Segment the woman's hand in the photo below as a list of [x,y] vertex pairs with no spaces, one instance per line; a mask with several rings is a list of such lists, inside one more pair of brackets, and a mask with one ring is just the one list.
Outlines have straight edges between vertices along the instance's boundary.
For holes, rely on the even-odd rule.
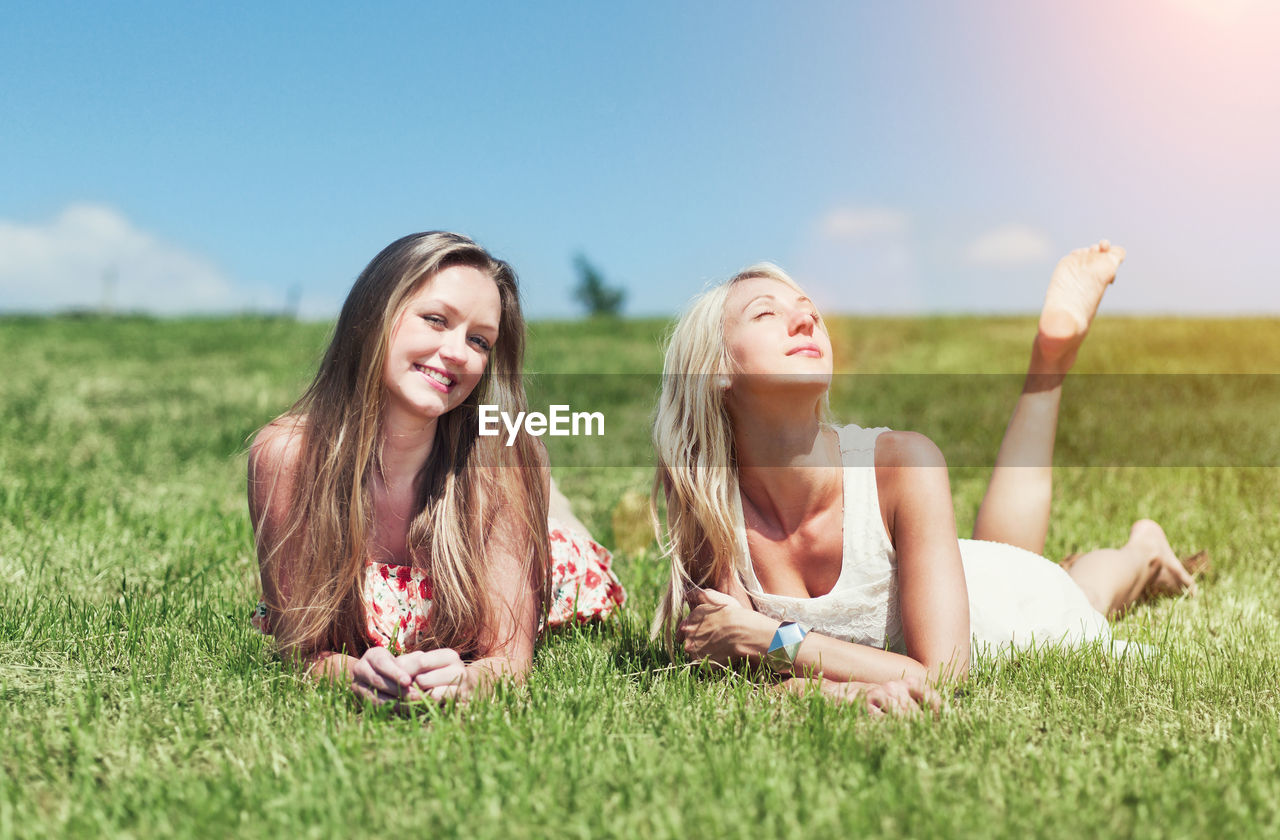
[[415,675],[405,668],[399,660],[404,657],[397,657],[385,648],[373,645],[357,660],[353,660],[349,667],[351,690],[358,696],[379,704],[422,700],[424,696],[415,683]]
[[757,658],[764,655],[778,625],[777,621],[745,607],[732,597],[712,589],[694,589],[686,597],[694,605],[687,617],[679,624],[677,632],[687,656],[694,661],[706,659],[726,666],[733,660]]
[[[353,693],[378,705],[430,701],[442,703],[452,699],[463,704],[473,698],[481,683],[480,675],[467,665],[455,650],[445,649],[412,652],[396,656],[384,647],[373,646],[359,659],[345,656],[339,668],[345,668]],[[318,660],[312,673],[322,677],[332,670],[332,660],[339,655],[333,654],[323,660]]]
[[[872,717],[895,716],[911,717],[918,715],[926,708],[936,714],[941,706],[941,696],[921,678],[907,678],[883,683],[843,682],[821,679],[818,686],[823,696],[843,704],[847,703],[865,708]],[[814,679],[794,678],[784,684],[787,689],[800,693],[813,689]]]
[[469,701],[475,693],[479,679],[454,649],[443,648],[427,651],[418,651],[404,654],[397,658],[398,664],[408,673],[412,675],[412,686],[423,697],[439,703],[443,703],[451,699],[461,703]]
[[942,705],[940,695],[922,679],[892,680],[882,684],[824,682],[823,693],[839,701],[860,704],[874,717],[889,715],[902,716],[916,716],[925,708],[936,714]]

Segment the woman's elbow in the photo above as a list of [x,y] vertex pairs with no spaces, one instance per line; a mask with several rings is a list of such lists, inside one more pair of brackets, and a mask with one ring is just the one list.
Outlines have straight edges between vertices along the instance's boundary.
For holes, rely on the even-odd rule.
[[967,646],[954,648],[949,655],[932,658],[932,661],[921,665],[924,678],[932,685],[951,683],[960,683],[966,681],[970,672],[970,652]]

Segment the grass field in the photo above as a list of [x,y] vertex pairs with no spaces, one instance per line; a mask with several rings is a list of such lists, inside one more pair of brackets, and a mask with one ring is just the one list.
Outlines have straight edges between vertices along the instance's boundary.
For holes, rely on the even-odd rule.
[[[781,698],[733,674],[706,674],[668,663],[646,636],[662,569],[637,535],[632,504],[652,479],[645,434],[659,369],[660,322],[540,323],[532,327],[532,400],[606,412],[606,439],[550,440],[556,479],[602,542],[620,546],[616,566],[632,600],[614,623],[556,635],[542,643],[529,683],[469,708],[402,718],[358,709],[341,692],[313,687],[282,667],[246,621],[258,590],[243,491],[246,438],[296,397],[315,367],[328,327],[270,320],[0,319],[0,836],[474,837],[599,836],[860,837],[1280,836],[1280,473],[1277,440],[1280,322],[1261,320],[1201,321],[1102,319],[1079,361],[1085,376],[1067,385],[1050,556],[1122,540],[1135,517],[1160,520],[1177,549],[1210,549],[1217,570],[1198,598],[1139,607],[1115,625],[1117,636],[1157,644],[1159,656],[1115,662],[1087,649],[985,664],[937,719],[882,721],[812,698]],[[840,420],[922,430],[938,439],[952,464],[959,530],[968,532],[1018,382],[1033,321],[1019,318],[834,321],[840,378],[832,402]]]

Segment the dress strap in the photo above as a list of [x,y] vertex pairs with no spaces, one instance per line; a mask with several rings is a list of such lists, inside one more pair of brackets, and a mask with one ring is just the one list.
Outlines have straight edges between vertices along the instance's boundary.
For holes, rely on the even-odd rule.
[[735,480],[735,489],[736,505],[731,512],[734,518],[733,525],[735,538],[734,555],[735,564],[740,580],[747,591],[754,595],[763,591],[756,577],[749,550],[749,546],[745,523],[745,510],[742,498],[740,484]]
[[884,427],[863,428],[853,424],[836,428],[844,467],[874,467],[875,447],[878,436],[891,429]]
[[843,540],[844,564],[854,566],[850,576],[857,579],[859,571],[878,567],[872,558],[893,555],[892,543],[886,531],[881,513],[875,467],[875,445],[879,435],[891,430],[886,427],[863,428],[855,425],[849,425],[838,429],[844,472],[844,536]]

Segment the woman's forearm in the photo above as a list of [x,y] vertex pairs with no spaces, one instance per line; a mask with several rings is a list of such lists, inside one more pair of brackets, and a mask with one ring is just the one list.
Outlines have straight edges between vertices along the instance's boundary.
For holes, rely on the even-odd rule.
[[[880,683],[901,679],[925,679],[928,675],[926,667],[911,657],[868,646],[840,640],[817,632],[810,632],[800,644],[791,672],[798,676],[812,676],[843,683],[853,682]],[[755,612],[759,618],[753,620],[741,629],[739,637],[744,657],[756,661],[761,661],[767,653],[775,631],[781,622]]]
[[[760,663],[766,655],[780,622],[717,592],[707,591],[697,596],[700,600],[680,627],[686,652],[692,659],[709,659],[723,663],[734,660]],[[913,658],[872,647],[839,640],[813,631],[800,644],[792,670],[796,676],[819,676],[840,682],[882,683],[902,679],[924,680],[927,676],[926,666]]]
[[844,682],[884,683],[894,680],[925,680],[930,675],[925,665],[908,656],[868,646],[843,641],[817,633],[809,633],[801,643],[792,671],[798,675],[819,675],[829,680]]
[[473,683],[473,697],[488,697],[498,682],[505,679],[518,684],[524,681],[531,667],[532,662],[522,662],[503,656],[490,656],[475,660],[467,664],[466,669],[468,677]]
[[313,654],[299,657],[298,661],[307,676],[317,681],[329,681],[342,684],[350,683],[352,676],[352,668],[358,659],[345,654],[329,651],[323,651]]
[[839,702],[861,704],[874,716],[887,714],[916,715],[922,710],[931,710],[936,714],[942,706],[941,698],[935,690],[921,681],[895,680],[881,684],[856,681],[843,682],[817,677],[793,677],[780,684],[783,690],[802,695],[817,691],[825,697]]
[[844,682],[816,676],[812,677],[790,677],[779,684],[783,690],[803,696],[815,690],[827,697],[838,699],[847,699],[860,691],[864,691],[874,688],[877,684],[858,681]]

